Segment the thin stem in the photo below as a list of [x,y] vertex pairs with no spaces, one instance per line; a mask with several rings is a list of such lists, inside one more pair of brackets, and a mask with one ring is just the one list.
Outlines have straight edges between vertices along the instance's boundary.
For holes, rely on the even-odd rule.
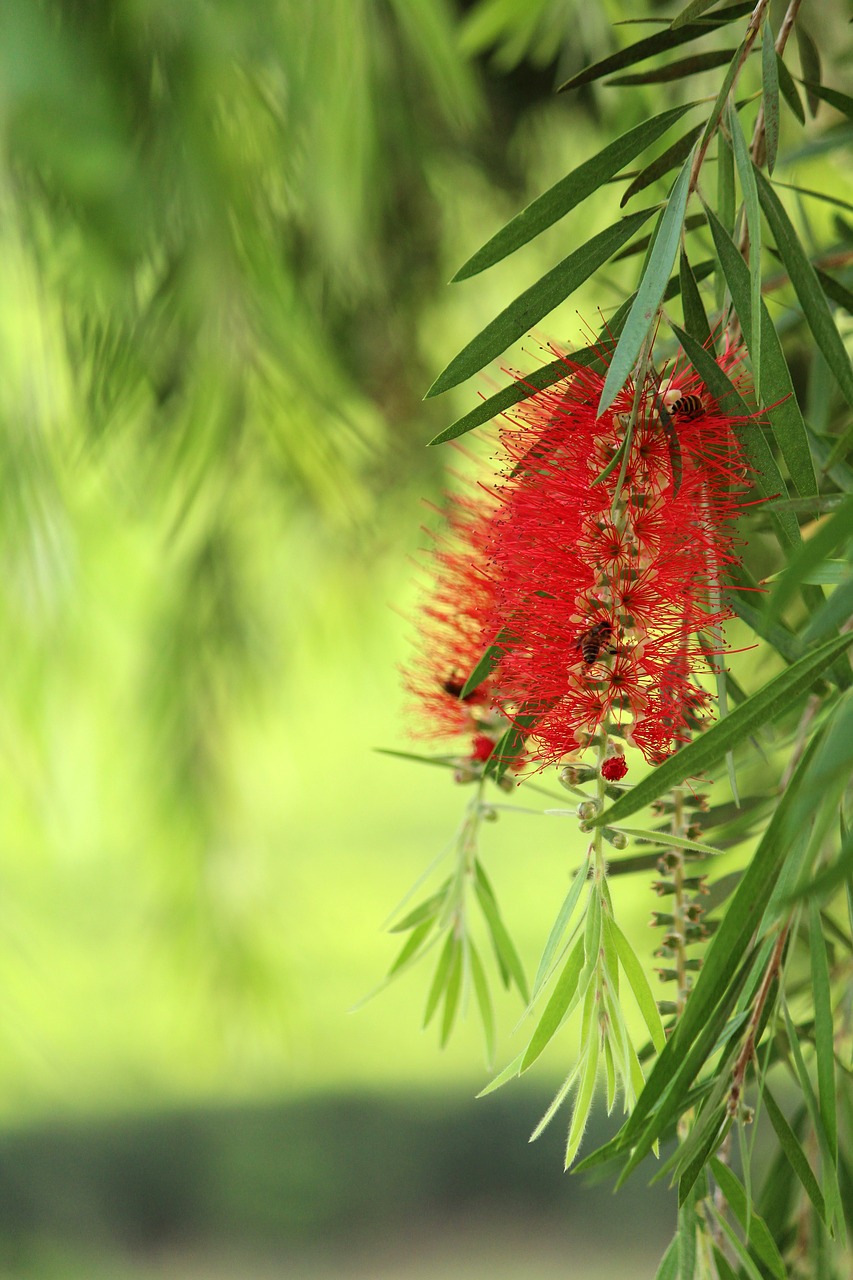
[[727,1105],[728,1115],[737,1116],[743,1094],[745,1074],[754,1054],[759,1025],[774,980],[778,977],[785,945],[791,921],[789,917],[781,929],[766,970],[750,1017],[747,1035],[732,1074],[732,1081]]

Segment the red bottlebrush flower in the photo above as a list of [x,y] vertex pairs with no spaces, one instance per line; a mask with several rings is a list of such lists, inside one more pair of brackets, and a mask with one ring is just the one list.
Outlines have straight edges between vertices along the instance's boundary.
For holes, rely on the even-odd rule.
[[[511,622],[512,637],[501,663],[499,703],[510,718],[524,710],[538,716],[529,745],[543,760],[557,760],[582,748],[600,723],[618,725],[650,761],[658,762],[690,733],[709,700],[694,676],[707,668],[711,650],[695,637],[722,621],[719,593],[724,568],[736,560],[732,523],[747,470],[729,417],[719,410],[692,369],[677,369],[660,389],[651,374],[640,391],[633,433],[628,437],[636,389],[629,382],[606,413],[596,418],[604,375],[567,361],[567,379],[527,399],[517,418],[500,432],[508,463],[500,511],[485,533],[497,615]],[[727,351],[719,360],[725,369],[738,362],[737,352]],[[618,453],[618,461],[602,479],[602,472]]]
[[617,781],[624,777],[628,770],[628,765],[623,756],[616,755],[605,760],[601,767],[601,773],[604,778],[609,781]]
[[495,746],[495,741],[484,734],[479,734],[474,737],[472,745],[471,758],[474,762],[483,763],[488,760],[491,756]]
[[481,732],[504,722],[491,708],[495,685],[495,672],[467,697],[461,697],[465,682],[500,627],[495,610],[496,594],[486,555],[490,527],[496,507],[493,497],[483,492],[473,498],[466,495],[449,496],[445,507],[446,527],[434,537],[433,560],[436,576],[430,596],[424,600],[418,618],[417,658],[403,671],[405,687],[413,697],[413,710],[417,718],[414,736],[449,739],[475,733],[474,760],[486,760],[482,743],[489,742],[489,755],[494,743]]

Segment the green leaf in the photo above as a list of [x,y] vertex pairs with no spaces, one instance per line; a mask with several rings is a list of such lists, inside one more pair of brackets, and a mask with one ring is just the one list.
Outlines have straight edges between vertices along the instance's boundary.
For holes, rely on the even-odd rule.
[[747,1201],[747,1195],[741,1182],[729,1167],[713,1156],[710,1162],[713,1173],[730,1207],[747,1235],[749,1244],[757,1256],[779,1280],[787,1280],[787,1269],[765,1221]]
[[805,124],[805,112],[795,82],[781,56],[777,54],[776,59],[779,88],[788,105],[801,124]]
[[687,160],[677,179],[667,204],[645,273],[610,364],[596,413],[600,416],[612,403],[630,375],[661,301],[673,266],[680,241],[689,188],[691,161]]
[[694,1198],[690,1196],[687,1203],[680,1206],[678,1214],[678,1248],[679,1280],[694,1280],[696,1259],[696,1238],[697,1220],[694,1204]]
[[733,49],[712,50],[697,54],[641,72],[611,78],[604,83],[606,87],[672,82],[725,64],[736,51]]
[[426,756],[418,753],[406,752],[383,748],[374,748],[375,753],[395,758],[414,761],[444,768],[457,768],[458,756]]
[[810,962],[815,1023],[815,1041],[820,1111],[832,1159],[837,1161],[838,1149],[835,1098],[834,1051],[834,1032],[828,963],[819,907],[813,896],[809,903],[809,928]]
[[817,267],[815,273],[824,294],[850,314],[853,314],[853,292],[835,278]]
[[804,644],[810,644],[820,640],[836,630],[853,615],[853,576],[840,585],[817,611],[812,616],[801,637]]
[[735,51],[723,80],[705,128],[702,145],[706,144],[712,138],[721,117],[739,69],[742,64],[742,59],[745,49],[745,41]]
[[765,1081],[763,1085],[763,1101],[781,1147],[794,1171],[822,1220],[826,1222],[826,1212],[824,1199],[812,1170],[795,1134],[775,1100]]
[[832,514],[820,524],[814,533],[795,553],[775,585],[767,607],[768,621],[774,621],[779,617],[808,574],[821,566],[834,550],[853,535],[853,494],[850,494]]
[[[734,235],[735,199],[734,157],[730,142],[726,138],[724,131],[720,130],[717,135],[717,208],[719,220],[730,235]],[[722,309],[725,298],[726,286],[725,276],[721,270],[717,270],[715,276],[715,302],[718,309]]]
[[[795,28],[804,80],[813,85],[821,83],[821,64],[819,52],[814,42],[801,23],[797,21]],[[817,114],[819,103],[819,97],[813,89],[807,89],[807,100],[812,117]]]
[[[748,406],[712,355],[687,333],[672,324],[673,330],[690,362],[720,406],[721,411],[740,419],[732,423],[754,475],[756,486],[765,497],[788,494],[785,481],[760,428],[755,421]],[[792,512],[773,508],[768,511],[783,546],[787,548],[797,547],[801,540],[798,521]]]
[[461,701],[471,695],[478,687],[495,669],[505,654],[507,645],[515,639],[514,633],[508,628],[504,626],[499,632],[495,642],[488,647],[467,679],[460,692],[459,697]]
[[739,3],[722,10],[700,23],[688,24],[675,30],[669,29],[645,38],[581,70],[560,86],[557,92],[562,92],[590,83],[611,73],[633,65],[649,57],[706,35],[712,29],[744,16],[752,10],[751,0],[747,3]]
[[761,221],[758,194],[753,165],[737,112],[730,106],[727,115],[737,171],[743,196],[749,240],[749,271],[751,282],[751,330],[748,344],[752,361],[754,382],[757,387],[761,388],[761,330],[762,322],[761,273]]
[[448,878],[437,892],[421,903],[408,914],[398,923],[388,930],[392,933],[397,933],[407,931],[427,920],[435,919],[438,915],[446,896],[446,892],[450,882]]
[[853,832],[843,843],[836,859],[810,880],[796,889],[791,895],[792,901],[804,898],[820,899],[847,881],[853,874]]
[[632,197],[681,164],[690,153],[695,142],[704,127],[701,123],[684,134],[647,166],[639,172],[624,193],[620,201],[620,208],[624,207]]
[[[766,307],[762,301],[761,340],[762,366],[761,398],[770,407],[767,412],[791,475],[792,481],[800,495],[816,494],[816,482],[803,419],[795,396],[790,374],[780,341]],[[752,331],[750,273],[737,248],[713,212],[706,205],[706,212],[720,262],[747,339]]]
[[718,1272],[719,1280],[739,1280],[738,1276],[725,1256],[715,1243],[713,1246],[713,1253],[716,1267]]
[[469,941],[468,946],[474,987],[483,1026],[488,1065],[494,1061],[496,1042],[494,1013],[491,998],[484,968],[478,952],[473,943]]
[[490,932],[495,949],[526,1003],[530,1001],[526,978],[519,956],[500,915],[496,900],[481,865],[478,861],[475,865],[476,876],[475,885],[476,893]]
[[765,21],[762,39],[762,79],[765,137],[768,172],[772,174],[776,161],[778,150],[780,106],[779,101],[779,83],[778,62],[773,33],[768,14]]
[[525,743],[530,730],[537,722],[540,715],[522,710],[515,717],[515,721],[500,738],[486,764],[483,776],[494,778],[497,782],[505,775],[507,771],[523,752]]
[[448,1042],[454,1023],[459,1003],[461,989],[463,966],[463,948],[461,942],[454,939],[453,952],[448,974],[445,992],[445,1000],[439,1044],[443,1049]]
[[671,109],[643,122],[627,132],[568,174],[514,217],[462,265],[453,278],[454,282],[469,278],[508,256],[562,218],[641,152],[651,145],[695,104],[691,103]]
[[737,1255],[749,1280],[763,1280],[762,1276],[746,1247],[739,1238],[726,1218],[713,1205],[712,1212],[721,1229],[728,1239],[734,1251]]
[[761,205],[799,300],[808,325],[848,404],[853,406],[853,369],[814,269],[801,245],[795,229],[771,185],[760,172],[756,170],[755,175]]
[[459,437],[476,427],[490,421],[507,409],[571,375],[572,366],[595,367],[600,364],[603,369],[628,316],[633,296],[622,303],[610,319],[594,345],[580,349],[567,358],[559,358],[520,377],[490,397],[483,399],[477,406],[429,441],[431,447]]
[[445,989],[454,955],[454,949],[456,945],[453,933],[448,933],[446,940],[439,959],[428,995],[423,1024],[424,1028],[428,1026],[438,1006],[441,996]]
[[427,399],[460,383],[480,370],[567,298],[642,226],[655,210],[649,208],[628,216],[595,236],[563,260],[520,295],[478,334],[447,366],[427,392]]
[[655,1280],[679,1280],[679,1269],[678,1236],[676,1235],[668,1247],[663,1257],[656,1273]]
[[532,997],[535,998],[549,974],[552,962],[565,933],[587,880],[589,869],[589,856],[574,876],[568,893],[560,909],[547,939],[539,964],[533,986]]
[[656,1050],[661,1053],[666,1041],[659,1011],[644,971],[630,944],[613,918],[605,918],[605,931],[609,932],[615,945],[619,961],[625,973],[643,1017]]
[[579,1088],[573,1111],[566,1149],[564,1166],[567,1170],[574,1160],[581,1143],[591,1109],[596,1079],[599,1053],[599,1035],[597,1025],[593,1025],[587,1044],[587,1055]]
[[816,1134],[823,1159],[822,1168],[824,1182],[823,1191],[826,1207],[828,1225],[833,1226],[843,1235],[844,1223],[836,1166],[829,1148],[828,1140],[808,1072],[803,1059],[798,1033],[790,1017],[787,1005],[783,1002],[782,1009],[791,1057],[797,1079]]
[[810,104],[817,99],[822,100],[834,107],[849,118],[853,119],[853,98],[841,92],[822,85],[813,80],[804,79],[800,82],[805,86],[809,95]]
[[406,941],[392,964],[387,975],[389,979],[399,973],[418,953],[422,944],[432,930],[434,923],[434,917],[431,918],[416,926],[411,935]]
[[[635,256],[646,251],[651,243],[652,234],[642,236],[615,255],[612,260],[614,262],[623,260],[631,256]],[[684,227],[685,233],[694,230],[700,226],[704,226],[706,221],[704,213],[692,214],[685,218]],[[713,260],[708,260],[695,266],[694,272],[697,282],[713,273],[715,266]],[[680,288],[680,280],[678,280],[679,289],[672,288],[676,282],[674,277],[668,288],[667,297],[676,296]],[[707,261],[711,263],[710,269],[707,268]]]
[[713,342],[709,324],[696,281],[685,251],[682,249],[680,256],[679,276],[681,285],[681,295],[685,330],[702,346],[713,351]]
[[712,856],[719,856],[722,851],[710,845],[670,834],[664,831],[651,831],[643,829],[635,829],[621,826],[617,829],[636,839],[650,842],[662,846],[686,849]]
[[523,1053],[516,1056],[514,1060],[498,1073],[475,1097],[480,1098],[487,1096],[501,1087],[510,1080],[518,1076]]
[[594,826],[613,826],[688,778],[703,773],[724,758],[725,754],[777,715],[789,709],[794,702],[834,660],[853,643],[853,635],[841,635],[812,651],[775,677],[722,720],[666,760],[607,809],[589,822]]
[[574,1005],[583,991],[579,990],[579,981],[584,964],[584,938],[580,935],[571,951],[559,978],[523,1055],[520,1067],[521,1072],[526,1071],[541,1054],[556,1032],[567,1013]]
[[691,22],[705,11],[713,6],[718,0],[691,0],[676,16],[670,24],[670,29],[677,29]]

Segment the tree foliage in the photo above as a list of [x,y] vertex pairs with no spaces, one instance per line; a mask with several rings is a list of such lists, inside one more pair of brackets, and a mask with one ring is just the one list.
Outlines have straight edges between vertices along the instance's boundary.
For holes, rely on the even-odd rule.
[[[525,1045],[487,1092],[529,1070],[578,1021],[577,1052],[538,1133],[571,1097],[566,1166],[577,1159],[600,1072],[605,1078],[608,1111],[620,1092],[629,1115],[604,1148],[581,1156],[579,1169],[613,1171],[620,1185],[638,1166],[678,1186],[678,1228],[659,1277],[846,1275],[852,1153],[849,994],[853,933],[849,791],[853,751],[850,717],[851,449],[850,278],[853,241],[842,181],[818,193],[800,176],[813,156],[827,157],[839,175],[853,102],[835,80],[835,54],[851,42],[838,9],[708,1],[634,18],[614,34],[609,52],[565,77],[558,93],[618,94],[626,122],[642,119],[544,191],[469,256],[454,279],[476,277],[546,233],[595,192],[608,194],[605,230],[589,220],[582,241],[472,336],[432,383],[432,397],[476,375],[590,279],[619,282],[623,297],[596,345],[519,375],[437,435],[433,445],[464,435],[504,411],[548,401],[542,390],[603,360],[598,416],[612,406],[631,376],[638,386],[681,351],[711,398],[735,419],[759,498],[740,519],[744,563],[719,587],[747,655],[714,662],[717,718],[631,787],[606,770],[602,736],[596,765],[570,761],[558,773],[577,806],[548,813],[578,819],[586,849],[550,932],[530,995],[486,873],[479,826],[506,805],[490,788],[515,792],[514,773],[551,702],[521,704],[494,750],[432,758],[473,789],[448,881],[395,924],[406,937],[389,978],[439,947],[425,1021],[439,1013],[444,1044],[472,988],[492,1057],[493,1008],[468,902],[478,898],[501,981],[517,988],[526,1006]],[[522,49],[558,50],[561,6],[480,3],[468,19],[468,39],[510,65]],[[647,978],[654,941],[629,940],[616,922],[610,884],[617,875],[645,876],[654,866],[663,900],[651,923],[663,931],[661,980],[675,983],[674,998],[656,1002]],[[485,687],[517,641],[510,623],[450,691],[464,700]],[[744,343],[754,396],[748,404],[718,358],[723,344]],[[535,805],[548,777],[527,770],[519,786]],[[645,1041],[629,1030],[630,1000],[643,1017]],[[517,466],[548,473],[542,454]],[[441,550],[443,573],[453,572],[452,551]],[[771,1161],[757,1154],[768,1141],[775,1145]],[[660,112],[660,84],[666,85],[668,111]],[[618,449],[597,482],[619,465]],[[642,190],[645,208],[629,205]]]

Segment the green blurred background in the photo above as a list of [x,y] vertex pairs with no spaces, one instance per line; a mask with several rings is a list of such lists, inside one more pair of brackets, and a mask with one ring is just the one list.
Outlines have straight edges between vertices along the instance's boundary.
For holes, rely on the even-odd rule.
[[[552,96],[555,84],[615,44],[611,23],[634,14],[627,4],[547,0],[254,0],[8,0],[0,9],[0,440],[2,615],[0,843],[0,1262],[4,1275],[58,1277],[455,1277],[650,1276],[671,1227],[669,1200],[640,1190],[617,1202],[561,1176],[560,1135],[525,1144],[572,1047],[553,1054],[536,1090],[472,1098],[488,1077],[476,1028],[466,1024],[445,1052],[419,1030],[428,975],[417,972],[352,1014],[395,954],[382,919],[449,839],[465,801],[443,773],[374,754],[373,747],[408,747],[399,686],[429,509],[465,459],[424,443],[491,387],[485,383],[424,404],[421,395],[448,358],[506,302],[615,212],[607,189],[487,276],[446,288],[461,260],[529,199],[662,103],[661,87]],[[489,834],[486,862],[526,965],[533,966],[578,853],[560,822],[506,815]],[[593,324],[617,306],[637,267],[631,258],[576,295],[509,359],[535,364],[540,340],[583,341],[580,315]],[[798,181],[853,196],[850,179],[823,155],[798,161]],[[627,926],[640,933],[650,904],[642,887],[622,905]],[[520,1007],[501,1010],[501,1066]],[[617,1260],[640,1219],[644,1245]],[[844,4],[830,4],[825,19],[842,31]]]

